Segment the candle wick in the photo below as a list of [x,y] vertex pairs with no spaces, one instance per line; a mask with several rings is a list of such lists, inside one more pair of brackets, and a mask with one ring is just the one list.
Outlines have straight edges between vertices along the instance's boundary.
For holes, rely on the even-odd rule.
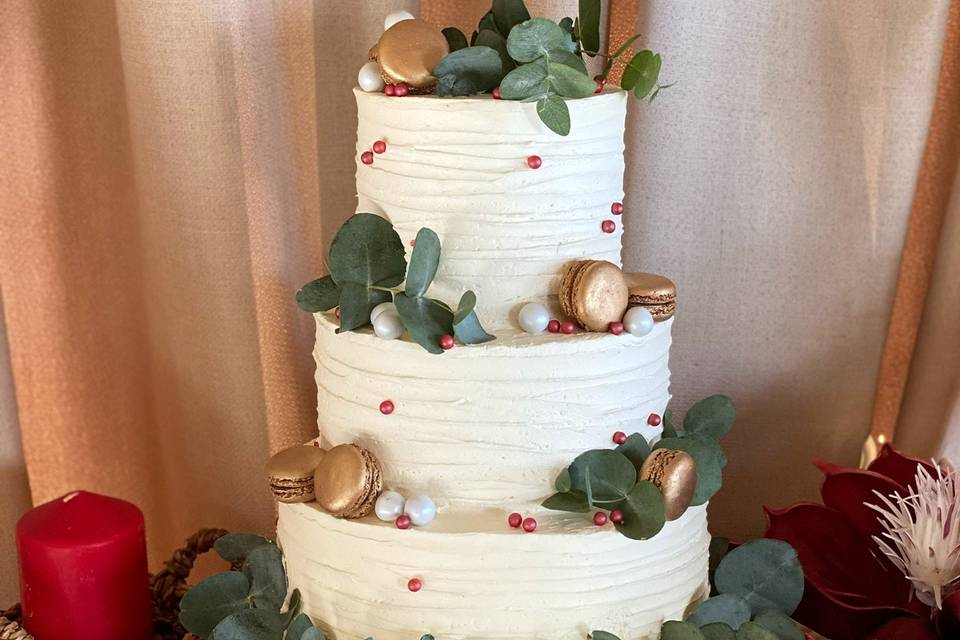
[[78,496],[80,493],[79,491],[75,491],[63,497],[62,502],[66,503]]

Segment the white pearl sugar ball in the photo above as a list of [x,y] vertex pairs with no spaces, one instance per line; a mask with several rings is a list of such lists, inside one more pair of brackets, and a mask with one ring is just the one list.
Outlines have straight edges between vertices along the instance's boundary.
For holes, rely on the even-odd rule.
[[398,10],[387,15],[384,21],[384,30],[388,30],[395,24],[404,20],[414,19],[416,16],[405,10]]
[[527,333],[542,333],[546,328],[550,320],[550,314],[548,309],[544,305],[537,303],[531,302],[524,305],[519,312],[519,323],[523,331]]
[[640,337],[645,336],[653,330],[655,322],[653,317],[649,311],[644,307],[640,306],[636,306],[629,309],[624,316],[623,323],[625,330],[631,334]]
[[385,312],[390,311],[396,314],[396,309],[393,302],[384,302],[375,306],[372,310],[370,316],[370,320],[372,324],[376,320],[378,316]]
[[387,522],[392,522],[403,513],[405,501],[404,497],[400,494],[394,491],[385,491],[377,499],[375,505],[375,513],[378,519]]
[[382,91],[385,85],[380,73],[379,64],[374,61],[370,61],[362,66],[358,74],[358,84],[363,91],[368,92],[378,92]]
[[417,495],[407,500],[404,507],[404,512],[410,519],[412,524],[416,526],[424,526],[433,521],[436,515],[436,507],[432,499],[425,495]]
[[378,315],[372,323],[375,334],[380,338],[386,340],[393,340],[398,338],[402,335],[404,328],[398,314],[394,311],[387,311]]

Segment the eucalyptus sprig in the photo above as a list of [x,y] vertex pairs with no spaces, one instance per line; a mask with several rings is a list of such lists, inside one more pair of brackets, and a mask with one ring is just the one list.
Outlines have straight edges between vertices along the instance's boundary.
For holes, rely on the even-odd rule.
[[[493,0],[492,8],[483,17],[469,39],[454,26],[442,29],[451,51],[435,68],[433,73],[438,79],[437,91],[440,96],[461,96],[487,92],[498,86],[501,99],[536,102],[538,115],[547,127],[561,135],[567,135],[571,127],[569,109],[564,99],[588,97],[596,92],[598,80],[604,82],[616,63],[624,66],[620,87],[642,99],[653,100],[663,87],[658,81],[662,62],[661,55],[644,49],[625,63],[622,59],[639,34],[632,36],[611,54],[600,51],[600,32],[601,0],[579,0],[579,14],[575,19],[567,17],[556,23],[541,17],[531,17],[522,0]],[[596,79],[589,77],[583,55],[606,58],[603,70]]]
[[[663,497],[656,485],[638,478],[638,473],[652,450],[645,437],[635,432],[614,449],[594,449],[579,455],[557,478],[554,484],[556,492],[541,503],[544,507],[555,510],[579,513],[589,512],[591,507],[609,510],[620,510],[624,517],[615,527],[624,535],[633,539],[646,539],[657,534],[665,523]],[[666,448],[688,452],[695,462],[697,479],[691,506],[703,505],[720,489],[726,457],[718,441],[729,431],[735,420],[735,409],[729,396],[715,395],[698,402],[690,408],[684,418],[682,431],[678,432],[671,412],[666,410],[663,420],[663,438],[654,445],[653,449]]]
[[390,222],[374,213],[356,213],[338,230],[329,252],[329,275],[307,283],[295,294],[300,309],[312,313],[327,311],[340,305],[340,326],[336,332],[352,331],[369,325],[371,312],[380,303],[394,301],[401,321],[413,339],[431,353],[444,353],[439,344],[442,335],[453,335],[466,345],[491,341],[495,338],[483,329],[475,310],[476,296],[472,291],[465,291],[456,309],[426,295],[439,267],[441,245],[437,233],[427,228],[419,230],[408,267],[402,241]]
[[210,576],[192,588],[183,596],[180,606],[180,623],[191,633],[203,639],[218,640],[325,640],[325,636],[301,610],[301,594],[296,588],[292,592],[284,612],[283,608],[288,586],[280,549],[270,541],[255,534],[227,534],[216,541],[214,548],[223,559],[241,567],[241,571],[228,571]]

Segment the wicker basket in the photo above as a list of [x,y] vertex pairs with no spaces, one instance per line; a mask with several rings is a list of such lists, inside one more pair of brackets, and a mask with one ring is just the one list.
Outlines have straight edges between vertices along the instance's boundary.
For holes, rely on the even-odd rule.
[[[186,640],[194,638],[179,623],[179,606],[182,596],[187,590],[187,580],[198,557],[212,548],[217,539],[228,533],[222,529],[202,529],[188,539],[183,546],[174,553],[171,559],[164,563],[164,569],[150,577],[151,596],[153,611],[153,640]],[[21,612],[19,604],[0,614],[0,640],[33,640],[32,636],[21,627]]]

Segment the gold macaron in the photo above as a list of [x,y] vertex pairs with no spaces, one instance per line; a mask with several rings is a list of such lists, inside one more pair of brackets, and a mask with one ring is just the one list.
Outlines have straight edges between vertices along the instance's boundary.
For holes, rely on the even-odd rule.
[[649,310],[655,321],[663,321],[673,316],[676,304],[676,287],[672,280],[664,276],[658,274],[638,272],[624,274],[628,285],[629,293],[629,307],[642,306]]
[[329,449],[314,474],[314,489],[317,502],[325,510],[334,516],[351,519],[363,517],[372,511],[376,500],[382,490],[382,471],[378,460],[371,452],[354,444],[342,444]]
[[696,466],[692,457],[687,452],[663,448],[654,450],[645,460],[640,471],[639,479],[650,481],[659,488],[663,496],[665,508],[665,518],[669,521],[679,518],[690,505],[695,491],[697,479]]
[[270,488],[277,501],[285,503],[307,502],[314,500],[314,472],[326,453],[322,449],[309,445],[299,445],[279,452],[270,458],[265,469]]
[[612,263],[606,261],[590,260],[581,260],[568,265],[561,280],[558,296],[563,312],[583,328],[589,331],[604,332],[608,330],[611,323],[621,321],[628,305],[628,288],[622,270]]
[[435,85],[436,79],[432,74],[433,69],[450,50],[445,37],[439,29],[424,20],[418,19],[407,19],[396,23],[384,32],[377,43],[369,52],[369,59],[377,61],[384,81],[391,84],[406,83],[413,92],[425,92]]

